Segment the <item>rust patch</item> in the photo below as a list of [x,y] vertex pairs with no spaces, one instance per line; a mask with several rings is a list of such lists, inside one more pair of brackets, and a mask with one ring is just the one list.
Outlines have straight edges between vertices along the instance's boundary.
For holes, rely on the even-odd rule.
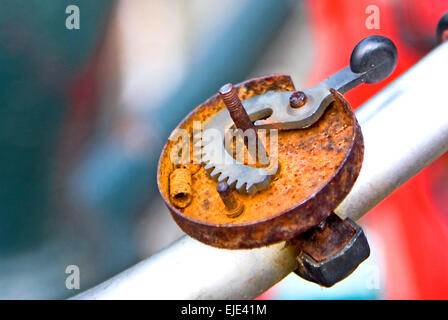
[[[227,217],[225,207],[216,190],[217,183],[210,179],[202,167],[192,177],[192,200],[189,206],[183,209],[175,208],[169,200],[169,176],[173,169],[169,157],[170,151],[175,142],[168,142],[163,149],[159,162],[158,179],[159,190],[176,222],[189,235],[203,242],[214,246],[234,249],[259,247],[283,240],[289,240],[315,226],[325,219],[345,197],[352,187],[360,171],[363,155],[363,141],[360,128],[350,107],[341,94],[332,91],[335,101],[329,106],[319,121],[309,128],[289,131],[279,131],[278,139],[279,143],[278,158],[281,169],[268,188],[254,195],[235,195],[244,205],[245,209],[243,214],[236,218]],[[289,75],[272,75],[250,80],[236,86],[240,100],[271,91],[294,91],[295,89]],[[192,134],[192,121],[205,121],[225,106],[217,94],[195,109],[177,127],[186,129]]]

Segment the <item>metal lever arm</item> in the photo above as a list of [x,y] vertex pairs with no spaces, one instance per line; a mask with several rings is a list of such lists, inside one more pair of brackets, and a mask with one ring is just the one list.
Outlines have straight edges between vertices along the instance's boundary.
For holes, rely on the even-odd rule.
[[[260,97],[254,97],[242,103],[248,111],[254,109],[252,105],[257,104],[259,109],[264,107],[259,103],[265,103],[265,108],[271,109],[272,113],[270,117],[265,120],[256,121],[255,125],[259,128],[295,129],[308,127],[319,119],[332,99],[330,88],[344,93],[362,83],[375,83],[381,81],[391,74],[395,67],[397,62],[397,50],[393,42],[388,38],[381,36],[370,36],[359,42],[352,52],[349,66],[341,70],[315,86],[307,89],[303,91],[307,98],[306,103],[301,107],[297,109],[292,108],[289,104],[289,97],[292,92],[271,93],[269,99],[263,99]],[[273,99],[275,94],[277,100]],[[268,100],[273,100],[270,104]]]
[[345,68],[323,81],[321,84],[328,88],[332,88],[344,93],[358,85],[364,82],[369,83],[375,83],[383,80],[393,72],[397,62],[397,50],[393,42],[388,38],[381,36],[370,36],[359,42],[352,52],[350,60],[350,66]]

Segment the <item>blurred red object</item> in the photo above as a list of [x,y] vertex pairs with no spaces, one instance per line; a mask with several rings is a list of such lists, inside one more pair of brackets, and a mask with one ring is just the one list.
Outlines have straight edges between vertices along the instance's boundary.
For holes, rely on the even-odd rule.
[[[365,222],[380,235],[385,244],[385,269],[386,299],[448,299],[448,293],[448,226],[447,222],[448,200],[447,193],[448,159],[446,154],[401,187],[368,214]],[[398,50],[398,66],[390,78],[377,84],[359,87],[345,95],[355,109],[413,65],[435,45],[435,33],[437,22],[444,13],[448,11],[448,0],[433,0],[429,6],[428,1],[422,0],[407,1],[365,0],[326,0],[312,1],[308,0],[305,5],[313,33],[316,57],[308,85],[312,85],[347,65],[347,58],[358,41],[365,37],[376,34],[387,36],[393,40]],[[373,5],[377,7],[379,14],[379,29],[367,29],[365,20],[373,13],[366,8]]]

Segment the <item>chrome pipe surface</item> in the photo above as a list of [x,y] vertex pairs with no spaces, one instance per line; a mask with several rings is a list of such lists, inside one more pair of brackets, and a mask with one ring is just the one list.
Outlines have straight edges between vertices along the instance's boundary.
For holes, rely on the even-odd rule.
[[365,151],[361,172],[352,190],[335,211],[342,217],[351,217],[354,221],[358,219],[401,185],[441,155],[448,150],[448,104],[446,82],[448,67],[448,42],[435,49],[404,74],[357,110],[356,115],[361,126],[364,137]]
[[[365,147],[365,155],[360,175],[350,193],[335,211],[341,216],[357,220],[402,184],[438,157],[448,150],[448,103],[446,97],[446,73],[448,69],[448,42],[435,49],[412,68],[357,110],[356,114],[364,135]],[[228,250],[215,248],[202,244],[186,235],[163,250],[101,284],[74,297],[76,299],[249,299],[254,298],[288,275],[297,266],[295,249],[282,243],[259,249],[243,250]]]

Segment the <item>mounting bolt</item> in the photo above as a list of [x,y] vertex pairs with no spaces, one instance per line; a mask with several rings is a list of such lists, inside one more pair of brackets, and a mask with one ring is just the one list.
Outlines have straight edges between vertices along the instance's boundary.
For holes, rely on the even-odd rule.
[[306,94],[304,92],[300,91],[295,91],[297,92],[292,93],[290,97],[290,106],[293,108],[299,108],[306,104],[307,98]]
[[227,214],[226,215],[230,218],[235,218],[239,216],[243,212],[244,206],[241,202],[236,199],[230,188],[229,184],[225,182],[222,182],[218,184],[216,189],[227,210]]

